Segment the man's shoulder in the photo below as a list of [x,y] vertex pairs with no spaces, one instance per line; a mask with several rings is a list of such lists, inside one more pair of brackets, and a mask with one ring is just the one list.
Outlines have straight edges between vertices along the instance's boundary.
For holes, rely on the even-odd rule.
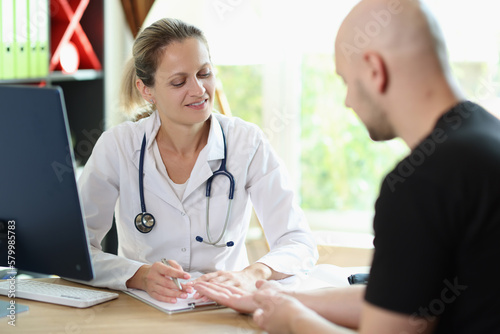
[[492,168],[500,171],[500,120],[492,114],[477,104],[467,101],[458,105],[443,116],[434,131],[443,131],[442,142],[438,146],[436,163],[462,169],[466,171],[475,170],[479,167],[483,169]]
[[500,171],[500,120],[476,104],[469,102],[463,102],[453,108],[442,116],[430,134],[405,158],[400,162],[396,166],[387,176],[389,183],[401,183],[408,179],[414,178],[418,180],[422,178],[444,181],[450,176],[456,175],[462,177],[475,174],[479,169]]
[[468,149],[474,147],[481,149],[482,145],[489,142],[500,143],[500,120],[492,114],[477,104],[469,101],[465,101],[457,105],[442,116],[435,127],[434,132],[438,132],[442,134],[442,139],[444,146],[452,144],[455,146],[463,146],[463,149]]

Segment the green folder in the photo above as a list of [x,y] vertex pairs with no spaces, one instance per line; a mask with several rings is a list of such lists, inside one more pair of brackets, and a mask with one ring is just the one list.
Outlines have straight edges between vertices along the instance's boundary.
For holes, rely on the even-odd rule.
[[13,79],[15,76],[15,68],[14,45],[15,22],[14,13],[14,0],[1,0],[2,10],[2,14],[0,22],[2,26],[1,30],[2,32],[2,36],[0,46],[0,51],[2,54],[2,61],[0,65],[2,68],[2,79]]
[[17,0],[14,2],[15,22],[14,55],[15,59],[15,78],[27,78],[29,75],[29,60],[28,55],[29,51],[28,38],[28,0]]
[[3,42],[2,44],[3,36],[2,31],[3,27],[2,10],[2,0],[0,0],[0,80],[4,79],[3,78],[3,51],[2,53],[3,47]]
[[[3,47],[3,43],[2,42],[3,38],[2,31],[3,27],[2,10],[2,0],[0,0],[0,47]],[[0,80],[4,79],[3,78],[3,55],[2,48],[0,48]]]
[[38,51],[39,53],[38,44],[39,44],[38,35],[39,26],[40,26],[37,10],[38,0],[28,0],[28,20],[29,24],[28,31],[28,44],[29,48],[28,53],[28,74],[30,78],[35,78],[39,77],[39,59]]
[[48,75],[49,71],[49,5],[49,0],[31,0],[33,1],[37,1],[38,23],[37,53],[38,63],[38,77],[44,77]]

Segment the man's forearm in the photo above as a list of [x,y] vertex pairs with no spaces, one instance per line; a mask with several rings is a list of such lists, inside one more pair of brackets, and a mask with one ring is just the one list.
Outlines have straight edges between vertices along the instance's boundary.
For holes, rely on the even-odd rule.
[[320,289],[306,292],[294,293],[288,293],[307,307],[313,310],[321,316],[334,323],[341,326],[355,329],[359,328],[362,304],[365,292],[365,285],[352,286],[341,288],[336,288]]
[[316,314],[312,315],[308,314],[295,318],[292,322],[292,333],[297,334],[354,334],[355,332],[351,330],[337,325],[330,322]]

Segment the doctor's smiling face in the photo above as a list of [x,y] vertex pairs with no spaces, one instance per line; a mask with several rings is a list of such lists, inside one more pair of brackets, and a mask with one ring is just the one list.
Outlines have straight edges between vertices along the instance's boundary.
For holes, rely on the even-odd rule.
[[204,42],[192,37],[179,41],[175,41],[167,45],[162,51],[154,77],[154,85],[150,88],[138,82],[138,88],[145,99],[154,101],[163,122],[167,121],[175,124],[190,125],[201,123],[207,120],[211,114],[216,83],[210,58],[209,52]]

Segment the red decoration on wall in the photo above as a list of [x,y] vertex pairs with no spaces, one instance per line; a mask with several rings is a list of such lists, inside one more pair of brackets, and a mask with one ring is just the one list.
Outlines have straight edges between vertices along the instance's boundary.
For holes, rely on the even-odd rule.
[[49,71],[61,70],[60,59],[61,51],[65,45],[71,41],[77,48],[80,60],[79,69],[88,69],[101,70],[102,66],[86,34],[80,24],[80,21],[89,3],[89,0],[50,0],[51,24],[51,48],[52,54],[50,64]]

